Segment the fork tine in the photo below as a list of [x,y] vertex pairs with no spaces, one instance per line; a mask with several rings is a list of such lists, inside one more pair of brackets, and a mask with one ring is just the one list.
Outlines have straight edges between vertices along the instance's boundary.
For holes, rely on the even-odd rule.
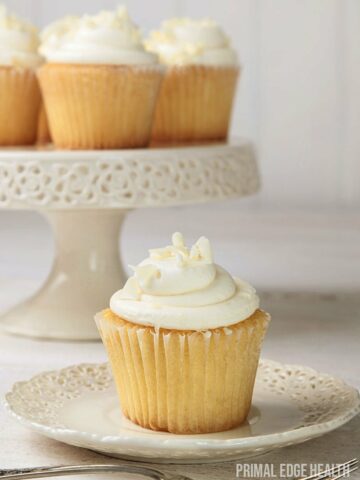
[[331,478],[331,480],[336,480],[345,476],[358,469],[358,465],[356,463],[356,465],[349,469],[346,469],[338,475],[334,477]]
[[350,460],[341,464],[336,465],[328,469],[303,478],[299,480],[323,480],[328,479],[332,474],[341,472],[339,471],[345,470],[345,473],[349,473],[349,468],[351,468],[359,463],[357,458],[354,458]]
[[[340,478],[348,474],[353,467],[356,466],[355,469],[356,469],[358,464],[358,460],[355,458],[351,460],[342,464],[335,465],[335,466],[329,469],[319,473],[319,478],[318,476],[317,480],[334,480],[334,478]],[[337,475],[333,478],[332,475]]]

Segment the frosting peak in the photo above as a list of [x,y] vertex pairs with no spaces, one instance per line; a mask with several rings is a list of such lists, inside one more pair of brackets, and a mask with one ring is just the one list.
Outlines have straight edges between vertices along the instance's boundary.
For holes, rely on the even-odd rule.
[[150,36],[145,43],[146,48],[150,51],[158,54],[161,62],[165,64],[174,65],[196,64],[213,65],[237,65],[237,57],[236,53],[230,46],[230,41],[216,22],[210,19],[195,20],[188,18],[173,18],[162,23],[160,30],[151,32]]
[[173,234],[172,241],[172,245],[162,248],[149,250],[149,258],[146,259],[137,266],[132,268],[134,272],[134,280],[128,281],[121,293],[121,298],[128,298],[141,300],[142,294],[157,295],[178,295],[186,293],[193,290],[197,290],[205,288],[214,280],[216,273],[216,269],[212,262],[212,257],[211,248],[209,242],[205,237],[201,237],[189,252],[185,245],[183,237],[179,232]]
[[209,240],[204,237],[200,237],[198,241],[193,246],[189,252],[188,248],[185,245],[183,234],[176,232],[172,236],[172,245],[162,248],[148,250],[150,254],[150,259],[157,260],[174,260],[179,266],[183,266],[191,264],[198,264],[203,263],[208,264],[212,264],[212,252]]
[[150,325],[160,328],[169,328],[181,330],[203,330],[230,325],[246,319],[258,308],[259,302],[255,290],[248,284],[240,279],[234,278],[222,268],[214,263],[212,251],[209,240],[202,236],[190,249],[186,247],[183,236],[178,232],[172,235],[172,245],[161,248],[149,250],[149,257],[133,268],[134,274],[126,283],[124,287],[113,295],[110,301],[110,308],[118,315],[128,320],[139,324]]
[[155,55],[145,51],[142,42],[140,31],[130,18],[126,8],[122,6],[113,11],[103,11],[95,15],[85,15],[81,17],[73,16],[66,17],[51,24],[42,31],[41,38],[42,42],[40,51],[48,61],[62,63],[101,64],[134,64],[139,65],[156,63],[157,59]]
[[29,23],[8,12],[7,8],[0,3],[0,65],[9,66],[35,68],[40,65],[42,59],[37,52],[39,42],[37,29]]

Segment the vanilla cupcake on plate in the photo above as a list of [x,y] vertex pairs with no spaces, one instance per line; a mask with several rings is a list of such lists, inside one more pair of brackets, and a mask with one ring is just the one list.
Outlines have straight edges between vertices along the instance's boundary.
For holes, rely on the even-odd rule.
[[239,70],[238,61],[236,52],[231,48],[229,40],[220,27],[213,21],[208,19],[196,20],[185,18],[167,20],[163,22],[160,30],[152,32],[145,43],[147,50],[157,54],[160,60],[167,68],[157,105],[153,131],[153,140],[162,142],[223,140],[227,138]]
[[259,300],[253,287],[244,281],[233,277],[226,271],[214,263],[209,241],[202,236],[190,250],[185,246],[182,234],[174,233],[171,246],[148,251],[150,256],[133,269],[134,274],[121,289],[111,297],[109,308],[96,315],[95,319],[108,354],[124,415],[132,421],[146,428],[180,434],[216,432],[232,428],[242,423],[249,412],[261,346],[270,318],[268,314],[259,309]]
[[37,52],[39,42],[36,28],[25,21],[8,12],[4,5],[0,5],[0,146],[7,146],[26,145],[33,144],[36,140],[38,116],[41,101],[39,85],[36,76],[36,69],[43,60]]
[[57,147],[73,149],[89,149],[139,147],[146,146],[150,139],[155,103],[160,85],[163,69],[158,65],[157,56],[145,51],[138,28],[134,25],[123,6],[113,12],[105,11],[93,16],[67,17],[48,26],[42,33],[42,42],[40,50],[48,62],[38,71],[52,138]]

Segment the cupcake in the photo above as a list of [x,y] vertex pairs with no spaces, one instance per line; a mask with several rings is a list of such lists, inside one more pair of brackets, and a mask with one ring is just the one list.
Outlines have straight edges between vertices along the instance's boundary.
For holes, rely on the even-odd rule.
[[95,319],[110,360],[123,414],[133,422],[145,428],[181,434],[217,432],[233,428],[245,421],[250,408],[254,383],[262,341],[269,322],[269,315],[259,309],[259,300],[253,287],[238,278],[234,278],[222,268],[214,263],[209,241],[202,236],[190,250],[185,246],[182,234],[174,233],[171,246],[149,251],[149,257],[133,268],[134,274],[121,289],[111,297],[109,308],[96,315]]
[[231,47],[228,39],[220,28],[214,21],[207,19],[197,21],[185,18],[168,20],[162,23],[161,30],[152,32],[145,43],[147,50],[158,55],[161,63],[166,66],[166,73],[162,86],[157,105],[152,136],[155,141],[161,142],[204,141],[223,140],[227,138],[239,70],[236,52]]
[[30,145],[36,142],[38,115],[41,101],[39,85],[36,76],[36,69],[43,61],[37,53],[38,43],[38,36],[36,28],[8,12],[5,6],[0,5],[0,146]]
[[40,51],[48,62],[39,71],[39,77],[49,122],[52,139],[57,147],[71,149],[91,149],[137,147],[144,147],[149,143],[156,99],[164,70],[158,65],[157,56],[145,51],[139,31],[130,19],[125,8],[119,8],[116,12],[104,11],[95,16],[67,17],[49,26],[43,31]]

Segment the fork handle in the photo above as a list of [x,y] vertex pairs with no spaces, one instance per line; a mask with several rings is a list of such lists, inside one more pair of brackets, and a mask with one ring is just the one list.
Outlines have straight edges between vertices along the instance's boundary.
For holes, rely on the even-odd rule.
[[[0,470],[0,480],[22,480],[34,478],[39,478],[57,476],[64,476],[76,474],[113,473],[117,472],[142,475],[155,480],[170,480],[175,479],[175,476],[164,473],[154,469],[145,467],[127,464],[99,464],[97,465],[76,465],[48,466],[31,468],[15,469],[4,469]],[[176,476],[180,480],[182,476]]]

